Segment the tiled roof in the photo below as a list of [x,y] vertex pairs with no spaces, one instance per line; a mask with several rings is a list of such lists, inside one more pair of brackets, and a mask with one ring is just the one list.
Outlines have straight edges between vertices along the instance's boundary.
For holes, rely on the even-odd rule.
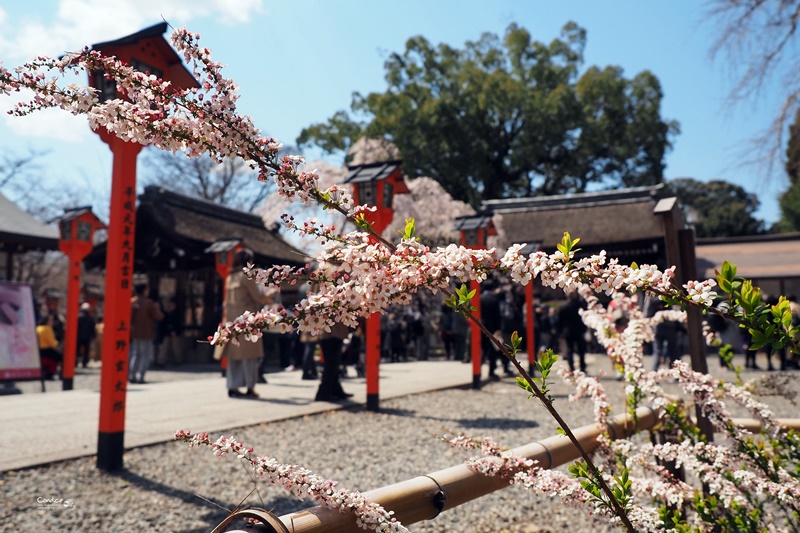
[[264,264],[302,264],[308,259],[304,254],[286,242],[276,233],[265,228],[263,221],[259,216],[230,209],[211,202],[187,197],[159,187],[149,186],[140,198],[140,203],[137,214],[137,228],[150,225],[153,235],[169,242],[174,246],[182,246],[205,253],[210,246],[221,240],[240,240],[256,254],[257,263]]
[[568,231],[572,237],[581,239],[581,245],[603,246],[614,243],[639,242],[654,239],[663,239],[663,229],[660,217],[652,213],[660,187],[641,187],[620,190],[545,197],[496,200],[485,201],[481,208],[495,212],[495,224],[501,226],[509,243],[540,242],[543,249],[553,249],[562,239],[564,232]]
[[21,209],[7,198],[0,193],[0,249],[6,248],[23,249],[40,249],[53,250],[58,249],[58,242],[59,232],[56,226],[46,225]]
[[720,269],[723,262],[728,260],[737,266],[737,275],[751,279],[785,278],[800,277],[800,234],[793,234],[752,236],[747,237],[720,239],[705,239],[698,241],[696,248],[698,278],[713,278],[715,269]]
[[385,161],[375,163],[353,166],[348,166],[348,172],[344,179],[344,183],[358,183],[376,181],[387,178],[402,165],[400,161]]

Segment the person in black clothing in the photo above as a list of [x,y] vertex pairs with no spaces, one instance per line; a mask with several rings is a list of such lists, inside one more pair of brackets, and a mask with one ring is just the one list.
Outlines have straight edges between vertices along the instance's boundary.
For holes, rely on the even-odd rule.
[[182,322],[175,297],[171,297],[166,302],[163,312],[164,318],[160,321],[158,326],[157,343],[158,347],[157,356],[157,365],[162,366],[169,364],[179,364],[181,361],[181,348]]
[[96,335],[95,321],[91,313],[91,306],[87,301],[80,305],[80,310],[77,325],[77,352],[76,366],[79,358],[83,368],[87,368],[89,357],[91,344]]
[[346,400],[354,395],[344,392],[341,384],[339,371],[341,362],[343,340],[350,334],[350,329],[340,323],[336,323],[331,327],[331,331],[321,333],[317,338],[324,358],[322,376],[320,384],[314,401],[328,401],[333,402]]
[[567,294],[568,300],[560,307],[558,315],[559,330],[566,342],[566,359],[571,371],[575,370],[573,358],[573,354],[577,352],[580,370],[586,372],[585,354],[586,352],[586,344],[584,336],[587,329],[579,312],[582,309],[586,309],[586,303],[575,290]]
[[[661,364],[665,364],[668,368],[672,368],[675,361],[680,359],[680,352],[678,344],[678,340],[681,327],[678,322],[664,320],[655,327],[653,346],[653,370],[656,372]],[[647,317],[653,317],[656,313],[667,309],[665,303],[657,298],[651,298],[648,302],[646,309]]]
[[[501,289],[497,288],[489,279],[481,285],[480,304],[480,318],[484,325],[492,334],[501,333],[500,298]],[[482,335],[481,342],[482,356],[483,360],[488,360],[489,366],[489,378],[493,380],[498,380],[499,378],[496,373],[498,357],[502,357],[492,342],[486,335]]]
[[[515,286],[509,284],[502,288],[499,298],[499,304],[502,338],[503,342],[507,345],[511,345],[511,336],[516,331],[519,335],[524,335],[525,328],[525,324],[523,320],[523,310],[525,306],[525,299],[523,294],[519,291],[515,290]],[[513,374],[510,368],[510,361],[501,355],[501,363],[506,374]]]
[[550,349],[556,354],[560,353],[559,329],[558,316],[558,310],[553,307],[544,305],[537,307],[537,315],[539,318],[539,326],[538,330],[541,339],[540,350]]

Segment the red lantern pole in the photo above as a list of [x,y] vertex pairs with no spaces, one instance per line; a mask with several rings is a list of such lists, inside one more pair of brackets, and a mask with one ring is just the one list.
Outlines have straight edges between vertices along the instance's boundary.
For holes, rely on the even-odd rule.
[[[475,322],[471,322],[471,351],[473,380],[472,385],[472,389],[481,389],[482,350],[482,333],[478,326]],[[479,321],[481,317],[480,294],[480,285],[477,281],[472,280],[470,286],[475,293],[471,301],[472,306],[477,309],[471,313]]]
[[77,331],[81,270],[81,261],[90,253],[93,246],[93,237],[95,229],[106,227],[92,212],[88,206],[65,211],[64,215],[59,218],[59,227],[60,231],[59,248],[69,259],[69,265],[67,285],[66,320],[64,353],[61,376],[63,390],[72,390],[75,372],[77,353]]
[[[96,130],[104,142],[108,144],[114,156],[113,163],[109,226],[107,246],[104,330],[102,349],[102,369],[97,464],[100,469],[119,470],[123,465],[125,405],[128,374],[131,310],[131,290],[134,262],[134,246],[136,187],[136,159],[143,145],[123,141],[102,127]],[[168,24],[162,22],[121,39],[95,44],[93,49],[107,56],[114,56],[140,70],[170,82],[178,89],[201,87],[191,72],[182,65],[181,59],[163,36]],[[103,72],[89,72],[90,82],[98,91],[101,101],[126,97],[123,90],[119,92],[114,80],[106,79]]]
[[374,313],[366,319],[365,345],[366,353],[365,373],[367,384],[367,398],[366,409],[372,411],[379,411],[379,371],[381,352],[381,343],[380,314]]
[[143,145],[123,141],[115,137],[105,139],[113,153],[112,183],[106,265],[106,282],[102,360],[97,466],[106,470],[119,470],[123,464],[125,415],[130,343],[131,301],[135,234],[136,168],[137,157]]
[[[381,353],[381,322],[379,313],[374,313],[366,319],[365,373],[367,389],[366,400],[366,410],[379,412],[379,373]],[[382,234],[393,218],[393,209],[384,207],[381,202],[377,202],[376,210],[369,219],[373,229],[378,235]],[[378,182],[378,198],[382,198],[384,182]]]
[[69,258],[68,285],[66,307],[65,341],[62,365],[62,390],[72,390],[76,363],[77,341],[77,315],[79,303],[79,297],[81,266],[81,259],[70,255]]
[[[217,264],[217,272],[222,278],[222,294],[223,310],[227,301],[227,278],[230,273],[230,265],[232,253],[230,252],[225,252],[228,257],[228,263],[224,265]],[[225,377],[227,371],[228,365],[227,357],[223,355],[220,358],[220,370],[223,377]]]
[[[344,182],[353,185],[353,197],[356,204],[370,204],[375,206],[376,210],[364,214],[372,230],[380,236],[393,219],[393,195],[408,193],[408,188],[405,183],[400,170],[400,161],[385,161],[351,166]],[[374,313],[366,319],[365,345],[366,355],[365,373],[367,385],[367,410],[379,411],[379,369],[381,353],[380,330],[380,314]]]
[[535,347],[535,318],[534,295],[534,281],[532,278],[526,287],[526,304],[527,308],[526,319],[526,329],[527,343],[526,341],[529,367],[528,371],[532,376],[534,372],[536,358]]
[[[456,229],[460,230],[462,246],[470,249],[477,250],[485,248],[488,235],[497,235],[489,215],[481,214],[476,216],[462,217],[456,218]],[[473,378],[472,389],[481,389],[482,347],[482,341],[483,333],[474,320],[471,324],[471,332],[470,341],[471,345],[472,373]],[[471,312],[477,321],[481,321],[480,284],[473,279],[470,283],[470,289],[475,291],[470,303],[476,310]]]

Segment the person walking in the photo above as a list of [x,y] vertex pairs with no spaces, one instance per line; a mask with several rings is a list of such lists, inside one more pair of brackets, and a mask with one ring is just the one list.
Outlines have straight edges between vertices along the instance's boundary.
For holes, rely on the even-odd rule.
[[[281,337],[285,336],[295,336],[294,332],[281,334],[265,331],[262,333],[262,343],[263,355],[259,362],[257,382],[264,384],[268,383],[265,376],[269,364],[273,357],[282,360],[283,358],[283,348],[281,345]],[[269,288],[264,291],[265,303],[263,307],[265,311],[269,310],[276,311],[280,308],[280,292],[274,288]]]
[[135,296],[132,300],[131,341],[131,357],[129,367],[129,382],[134,383],[145,383],[145,375],[154,357],[155,344],[158,322],[164,318],[159,305],[149,297],[149,287],[145,284],[139,284],[134,287]]
[[470,324],[467,318],[461,313],[448,309],[448,311],[452,316],[453,359],[465,363],[470,363],[470,357],[467,348],[467,342],[470,331]]
[[[226,374],[226,380],[229,397],[234,398],[246,397],[251,398],[258,398],[255,388],[259,375],[259,363],[263,356],[262,338],[254,342],[243,340],[237,345],[231,342],[224,345],[220,355],[228,358],[228,366]],[[249,279],[242,270],[248,263],[252,263],[254,258],[253,253],[247,249],[241,249],[234,255],[231,272],[227,279],[226,300],[224,304],[222,322],[231,321],[245,312],[259,309],[270,300],[253,279]],[[247,388],[245,394],[240,391],[241,387]]]
[[58,372],[58,367],[62,360],[62,354],[58,349],[59,345],[52,326],[53,318],[50,314],[41,316],[35,329],[38,340],[40,355],[40,361],[43,375],[43,379],[49,380],[53,379]]
[[336,323],[330,328],[330,332],[322,332],[316,339],[322,351],[323,359],[323,365],[322,378],[314,401],[328,401],[333,402],[346,400],[353,396],[344,391],[340,382],[340,368],[342,353],[343,341],[349,334],[351,330],[340,323]]
[[[653,356],[653,371],[657,371],[663,363],[667,368],[672,368],[674,362],[680,359],[679,338],[681,327],[679,322],[668,320],[663,320],[654,327]],[[653,318],[658,312],[668,310],[664,302],[657,298],[651,298],[646,305],[646,316]]]
[[164,317],[159,323],[158,334],[158,343],[159,348],[157,358],[157,363],[160,367],[169,364],[179,364],[181,361],[181,343],[182,325],[179,312],[178,311],[175,297],[170,297],[166,302],[163,313]]
[[[486,280],[481,287],[480,302],[480,318],[487,330],[498,338],[502,338],[500,310],[500,301],[502,290],[491,280]],[[481,345],[482,357],[484,361],[488,360],[489,367],[489,371],[488,375],[490,380],[499,380],[500,378],[496,373],[499,357],[503,357],[488,336],[481,334]]]
[[571,372],[575,370],[573,355],[577,353],[579,360],[579,367],[582,372],[586,372],[586,364],[585,360],[586,346],[585,336],[586,328],[579,311],[586,308],[586,304],[580,297],[576,290],[569,292],[567,301],[559,308],[558,317],[558,325],[560,333],[562,334],[566,343],[566,358]]
[[81,303],[77,326],[77,335],[76,366],[79,358],[83,368],[87,367],[89,359],[91,344],[96,335],[95,322],[94,318],[91,313],[91,305],[87,302]]
[[[513,285],[508,284],[503,286],[499,295],[499,304],[500,326],[503,341],[506,345],[510,345],[512,335],[515,331],[521,334],[525,331],[525,326],[523,320],[524,315],[523,310],[525,306],[524,296],[514,289]],[[506,375],[512,375],[516,373],[511,370],[511,363],[507,358],[501,355],[500,358],[504,371]]]

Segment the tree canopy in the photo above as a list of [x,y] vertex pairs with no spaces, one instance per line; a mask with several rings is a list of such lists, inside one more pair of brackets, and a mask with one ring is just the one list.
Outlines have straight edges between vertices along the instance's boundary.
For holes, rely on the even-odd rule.
[[795,115],[795,121],[789,128],[789,135],[786,152],[785,170],[789,179],[789,188],[782,193],[779,199],[779,204],[781,212],[781,218],[777,223],[775,229],[779,231],[800,231],[800,111]]
[[764,223],[753,215],[760,205],[756,195],[748,192],[740,186],[720,179],[704,182],[689,178],[680,178],[668,181],[666,185],[671,194],[676,196],[685,216],[694,215],[694,225],[697,237],[729,237],[759,234],[764,232]]
[[305,127],[296,141],[300,147],[315,145],[329,153],[344,152],[361,136],[386,139],[395,144],[402,155],[405,173],[410,177],[431,176],[455,199],[477,205],[484,199],[540,194],[559,194],[596,188],[653,184],[663,181],[664,156],[679,125],[660,117],[662,93],[658,79],[647,70],[627,79],[619,66],[590,67],[581,73],[587,32],[574,23],[566,24],[560,37],[547,44],[533,40],[527,30],[512,23],[502,38],[490,32],[458,49],[442,44],[435,46],[421,36],[408,39],[404,52],[392,54],[385,63],[386,90],[365,95],[354,93],[350,112],[338,111],[328,121]]

